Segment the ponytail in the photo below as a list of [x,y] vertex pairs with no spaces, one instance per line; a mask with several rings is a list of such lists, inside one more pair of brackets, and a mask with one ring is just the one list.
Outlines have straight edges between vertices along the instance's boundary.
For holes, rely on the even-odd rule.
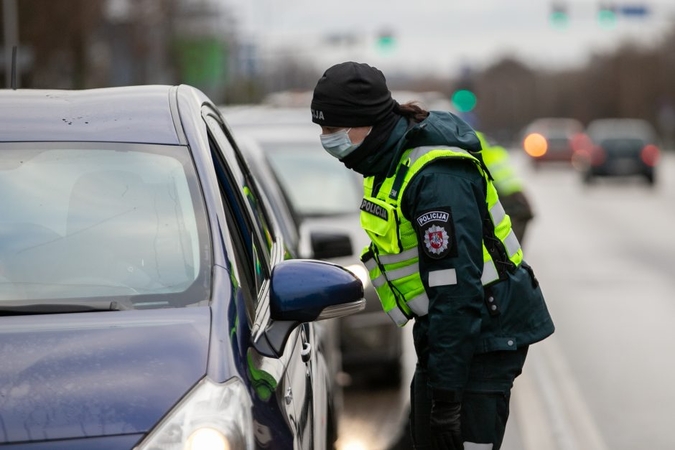
[[409,102],[401,105],[397,103],[394,108],[394,112],[413,121],[417,123],[421,122],[429,116],[429,112],[420,107],[416,102]]

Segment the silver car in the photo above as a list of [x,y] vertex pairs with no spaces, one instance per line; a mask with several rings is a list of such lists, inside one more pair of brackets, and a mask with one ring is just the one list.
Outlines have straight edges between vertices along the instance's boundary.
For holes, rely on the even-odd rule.
[[[367,303],[365,311],[340,320],[342,359],[343,371],[355,382],[398,384],[401,375],[402,331],[383,313],[375,291],[368,278],[368,274],[360,259],[361,251],[371,242],[360,226],[359,209],[363,191],[361,175],[349,170],[322,149],[319,138],[320,128],[310,122],[308,109],[298,108],[285,109],[277,108],[253,107],[228,112],[231,126],[240,142],[255,141],[264,155],[264,159],[257,158],[251,169],[262,172],[268,170],[275,176],[293,210],[299,225],[299,242],[300,256],[328,260],[346,267],[363,281]],[[333,236],[337,231],[347,232],[351,240],[351,253],[347,256],[323,258],[321,248],[315,241],[321,235]],[[342,245],[333,239],[323,244],[325,253],[330,255],[330,246]],[[268,168],[256,167],[263,164]]]

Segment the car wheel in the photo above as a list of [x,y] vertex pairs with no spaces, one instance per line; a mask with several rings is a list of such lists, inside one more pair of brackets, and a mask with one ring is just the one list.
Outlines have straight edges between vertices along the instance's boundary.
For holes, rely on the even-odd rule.
[[582,176],[582,180],[584,184],[588,185],[592,184],[595,180],[595,178],[593,174],[589,172],[585,172]]
[[645,175],[647,183],[651,186],[654,186],[655,184],[655,174],[652,172],[650,172],[646,174]]
[[326,436],[326,449],[331,450],[335,450],[338,437],[338,418],[336,417],[336,413],[335,408],[331,406],[328,411],[328,420]]

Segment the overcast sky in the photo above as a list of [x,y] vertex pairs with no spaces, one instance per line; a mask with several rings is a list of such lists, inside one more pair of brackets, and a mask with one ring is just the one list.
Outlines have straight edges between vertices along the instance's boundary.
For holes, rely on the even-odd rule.
[[[454,75],[464,67],[478,69],[506,55],[514,56],[534,67],[560,68],[583,65],[592,53],[612,49],[625,39],[645,45],[651,45],[661,40],[665,30],[675,24],[675,0],[644,0],[651,13],[646,19],[631,19],[620,16],[614,29],[603,28],[596,20],[597,0],[566,0],[569,17],[568,25],[563,28],[552,26],[548,20],[551,0],[240,0],[226,0],[226,4],[233,10],[242,32],[261,46],[263,54],[278,53],[280,48],[289,49],[315,62],[320,67],[346,60],[368,62],[386,71],[398,70],[417,71]],[[377,35],[384,30],[394,30],[396,45],[388,51],[381,51],[375,43]],[[355,42],[327,46],[326,37],[335,35],[352,36]],[[640,0],[616,1],[621,6],[640,4]]]

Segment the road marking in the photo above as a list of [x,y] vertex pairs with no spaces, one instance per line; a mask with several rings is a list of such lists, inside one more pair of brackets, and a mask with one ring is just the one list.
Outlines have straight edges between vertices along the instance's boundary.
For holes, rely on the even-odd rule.
[[609,450],[559,347],[555,335],[532,346],[523,373],[516,381],[513,392],[513,408],[523,444],[524,450]]

